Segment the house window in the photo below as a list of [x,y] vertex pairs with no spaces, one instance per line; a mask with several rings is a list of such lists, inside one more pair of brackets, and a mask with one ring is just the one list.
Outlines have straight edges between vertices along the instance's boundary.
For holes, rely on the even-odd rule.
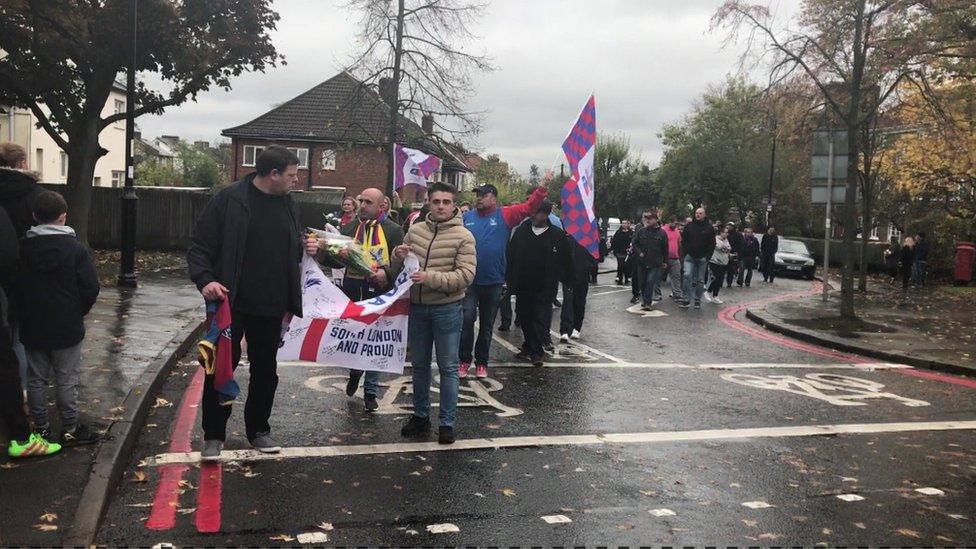
[[304,169],[308,168],[308,148],[293,148],[291,147],[287,149],[295,154],[299,159],[299,163],[298,167]]
[[265,147],[259,146],[245,145],[243,148],[243,159],[242,166],[247,167],[254,167],[257,156],[258,156],[264,151]]
[[95,178],[94,176],[94,186],[97,187],[101,186],[101,177],[96,176]]
[[332,149],[326,149],[322,151],[321,158],[321,170],[327,170],[334,171],[336,168],[336,150]]
[[112,187],[120,187],[124,185],[124,177],[125,171],[120,171],[112,170]]
[[114,113],[119,114],[124,113],[126,110],[125,100],[115,99],[114,102]]
[[893,223],[889,223],[888,230],[888,239],[890,242],[891,238],[897,238],[899,242],[901,239],[902,233]]
[[43,162],[43,149],[37,148],[35,156],[35,164],[34,171],[38,172],[40,180],[43,181],[43,173],[44,169]]
[[68,158],[66,152],[60,152],[60,173],[61,177],[67,177],[68,171]]

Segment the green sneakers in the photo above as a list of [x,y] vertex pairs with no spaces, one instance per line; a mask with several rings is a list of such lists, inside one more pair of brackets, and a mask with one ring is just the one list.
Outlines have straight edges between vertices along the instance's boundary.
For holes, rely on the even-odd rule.
[[54,454],[61,450],[61,445],[56,443],[49,442],[36,433],[32,433],[27,441],[22,443],[14,440],[9,440],[8,455],[12,458],[20,458],[36,456],[45,456]]

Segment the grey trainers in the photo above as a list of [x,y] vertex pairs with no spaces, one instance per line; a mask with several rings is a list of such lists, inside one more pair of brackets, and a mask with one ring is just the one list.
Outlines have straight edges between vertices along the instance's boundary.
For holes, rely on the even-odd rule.
[[250,442],[252,447],[257,450],[263,453],[277,453],[281,451],[281,446],[276,440],[271,437],[270,432],[265,432],[263,433],[257,433],[254,438]]
[[218,461],[222,450],[223,442],[219,440],[205,440],[201,452],[201,461],[210,462]]

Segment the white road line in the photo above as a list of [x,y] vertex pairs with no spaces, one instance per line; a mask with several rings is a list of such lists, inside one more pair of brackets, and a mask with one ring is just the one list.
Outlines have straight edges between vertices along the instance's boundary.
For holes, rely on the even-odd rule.
[[631,288],[622,288],[624,289],[618,289],[609,291],[601,292],[589,293],[587,297],[594,297],[612,294],[623,292],[631,291]]
[[[569,345],[582,349],[590,353],[607,359],[613,362],[622,363],[626,361],[613,356],[581,343],[576,340],[570,340]],[[554,337],[559,338],[560,334],[554,331],[550,330],[550,332]],[[565,343],[561,343],[561,345],[565,345]]]
[[[630,369],[668,369],[713,370],[768,369],[833,370],[882,371],[901,369],[912,369],[911,366],[889,363],[832,363],[818,364],[812,363],[800,364],[778,363],[725,363],[707,364],[655,363],[607,362],[546,362],[544,368],[607,368]],[[309,368],[338,368],[345,369],[345,367],[297,361],[280,361],[277,366],[293,367],[297,366]],[[537,368],[531,364],[518,362],[491,363],[491,368]]]
[[521,352],[521,350],[513,344],[504,339],[497,335],[498,334],[492,333],[492,339],[513,353],[517,354]]
[[[853,434],[872,434],[929,431],[976,430],[976,421],[944,421],[940,422],[911,422],[848,424],[832,424],[735,429],[726,429],[549,436],[522,436],[457,440],[453,445],[442,445],[435,442],[425,442],[283,448],[279,454],[266,454],[253,450],[234,450],[221,452],[221,461],[253,461],[385,454],[549,446],[578,446],[582,445],[667,443],[712,440],[736,440],[756,438],[777,438]],[[197,463],[200,458],[199,452],[159,454],[146,460],[149,466]]]

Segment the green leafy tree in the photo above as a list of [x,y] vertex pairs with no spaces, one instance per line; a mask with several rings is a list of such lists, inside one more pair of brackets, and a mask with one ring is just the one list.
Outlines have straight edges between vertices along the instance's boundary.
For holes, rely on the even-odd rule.
[[[132,39],[126,24],[129,2],[122,0],[80,2],[55,0],[10,0],[0,8],[0,49],[7,54],[0,58],[0,102],[30,109],[41,126],[68,156],[67,195],[72,225],[86,243],[95,163],[108,152],[99,145],[99,133],[114,122],[125,120],[125,112],[102,117],[102,110],[111,93],[115,79],[130,64]],[[136,95],[136,115],[162,113],[165,108],[181,104],[214,87],[230,89],[230,79],[247,71],[262,71],[282,60],[271,43],[269,31],[274,29],[279,16],[270,8],[271,0],[218,0],[202,2],[174,2],[170,0],[142,0],[138,3],[137,70],[156,74],[163,84],[156,90],[140,82]]]

